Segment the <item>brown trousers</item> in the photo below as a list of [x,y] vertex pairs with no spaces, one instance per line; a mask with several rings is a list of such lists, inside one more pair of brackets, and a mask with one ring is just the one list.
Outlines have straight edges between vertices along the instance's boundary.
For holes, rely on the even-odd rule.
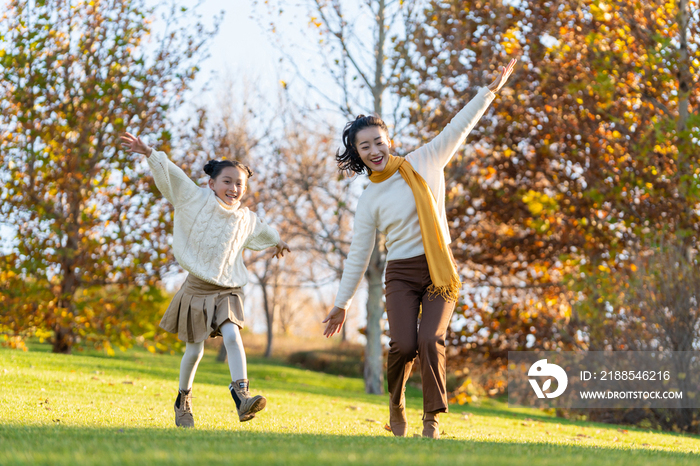
[[[419,357],[423,391],[424,412],[447,412],[445,338],[455,304],[437,296],[427,297],[427,287],[432,284],[425,254],[414,258],[388,261],[385,278],[386,296],[386,303],[391,341],[388,356],[387,379],[392,404],[396,405],[400,404],[407,380],[410,375],[416,355]],[[422,306],[422,312],[419,326],[418,319]]]

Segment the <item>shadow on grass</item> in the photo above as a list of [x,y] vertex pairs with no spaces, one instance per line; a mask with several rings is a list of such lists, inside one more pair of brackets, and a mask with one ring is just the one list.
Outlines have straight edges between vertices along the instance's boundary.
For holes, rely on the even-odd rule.
[[627,450],[596,446],[560,445],[541,443],[508,443],[493,441],[470,441],[450,439],[433,440],[418,438],[397,438],[385,436],[324,435],[262,432],[165,428],[83,428],[79,427],[0,425],[0,443],[4,445],[0,455],[0,464],[102,465],[121,464],[207,465],[224,463],[229,464],[432,464],[486,464],[591,465],[622,465],[637,464],[670,466],[696,464],[700,459],[698,454],[639,449]]

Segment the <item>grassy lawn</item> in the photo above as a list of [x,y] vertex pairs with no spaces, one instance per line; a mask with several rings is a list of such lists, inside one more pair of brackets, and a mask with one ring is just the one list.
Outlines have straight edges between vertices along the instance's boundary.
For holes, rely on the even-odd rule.
[[603,465],[700,465],[700,437],[622,428],[617,426],[560,420],[534,410],[513,410],[493,401],[478,406],[453,406],[441,419],[442,440],[411,437],[421,432],[421,394],[414,389],[407,391],[410,429],[408,438],[395,438],[383,428],[388,421],[388,396],[366,396],[361,379],[343,378],[315,373],[256,358],[248,359],[252,392],[268,397],[268,408],[248,423],[239,423],[227,387],[230,380],[227,365],[215,362],[215,353],[208,351],[199,367],[193,393],[196,428],[189,430],[175,428],[172,406],[176,393],[180,357],[131,351],[110,358],[94,352],[69,356],[51,354],[47,346],[39,345],[26,352],[0,348],[0,465],[111,465],[308,464],[374,464]]

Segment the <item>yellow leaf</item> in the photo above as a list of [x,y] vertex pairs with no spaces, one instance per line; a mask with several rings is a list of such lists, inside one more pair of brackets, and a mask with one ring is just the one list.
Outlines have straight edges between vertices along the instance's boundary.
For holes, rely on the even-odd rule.
[[544,205],[537,201],[534,202],[528,205],[528,207],[532,214],[535,215],[539,214],[543,209]]

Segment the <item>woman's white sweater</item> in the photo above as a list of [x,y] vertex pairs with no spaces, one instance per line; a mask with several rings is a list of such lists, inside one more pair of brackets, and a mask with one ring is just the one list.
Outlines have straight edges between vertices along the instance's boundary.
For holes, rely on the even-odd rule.
[[178,167],[170,161],[165,153],[153,150],[147,161],[159,190],[174,206],[173,248],[175,257],[180,265],[191,274],[207,282],[224,287],[241,287],[248,283],[248,275],[242,257],[243,248],[260,250],[277,245],[280,240],[279,233],[247,208],[241,208],[238,201],[229,206],[222,202],[210,188],[199,187]]
[[[397,170],[391,177],[380,183],[370,183],[359,198],[354,219],[354,233],[349,253],[345,263],[338,293],[336,297],[335,306],[344,309],[348,308],[367,268],[374,245],[376,229],[386,235],[387,261],[414,257],[424,254],[421,232],[413,192]],[[451,241],[445,211],[445,185],[444,168],[493,100],[496,96],[486,88],[481,88],[475,96],[432,141],[407,155],[406,159],[426,182],[434,195],[442,233],[448,245]]]

